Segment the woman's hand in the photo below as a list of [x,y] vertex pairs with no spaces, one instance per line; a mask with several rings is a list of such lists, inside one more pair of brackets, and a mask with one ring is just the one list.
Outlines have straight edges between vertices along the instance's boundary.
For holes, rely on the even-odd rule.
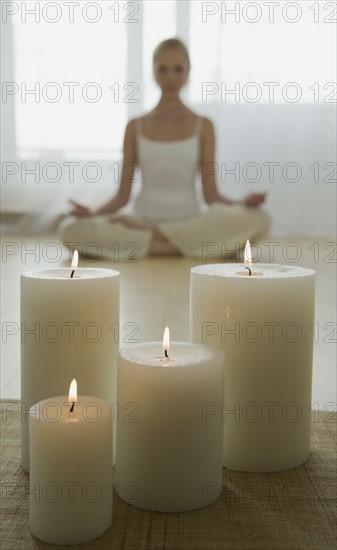
[[70,214],[77,216],[90,216],[95,215],[93,211],[87,207],[80,204],[70,199],[69,201],[73,206],[71,211]]
[[246,207],[247,206],[252,207],[256,207],[265,202],[266,198],[266,193],[252,193],[246,197],[243,201]]

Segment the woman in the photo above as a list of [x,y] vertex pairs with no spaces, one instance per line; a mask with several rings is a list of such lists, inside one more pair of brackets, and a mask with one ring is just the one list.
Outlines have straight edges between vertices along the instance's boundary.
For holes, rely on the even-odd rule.
[[[138,258],[150,255],[179,254],[204,259],[206,248],[215,257],[226,251],[241,249],[248,238],[255,241],[269,229],[270,216],[258,207],[265,201],[265,193],[252,193],[242,201],[233,201],[218,192],[215,176],[215,142],[213,124],[209,119],[199,116],[183,104],[179,95],[189,76],[190,64],[188,52],[184,44],[178,39],[168,39],[158,45],[153,54],[154,76],[162,92],[159,103],[152,111],[137,119],[133,119],[127,124],[124,140],[124,153],[122,173],[118,192],[108,203],[94,211],[74,201],[71,214],[75,217],[64,221],[60,228],[63,243],[79,248],[80,253],[85,254],[98,247],[102,256],[116,259],[116,243],[118,247],[118,259],[127,258],[130,253]],[[138,164],[142,175],[142,187],[135,203],[132,215],[120,215],[119,210],[128,204],[131,194],[133,175]],[[202,174],[202,188],[207,210],[202,210],[195,185],[198,168]]]

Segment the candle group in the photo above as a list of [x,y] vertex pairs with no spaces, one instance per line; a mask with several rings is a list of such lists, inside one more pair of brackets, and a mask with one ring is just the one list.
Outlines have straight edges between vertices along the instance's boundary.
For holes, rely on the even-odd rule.
[[223,350],[225,354],[225,366],[223,406],[216,412],[222,416],[224,428],[224,466],[231,469],[249,471],[273,471],[294,467],[304,462],[310,454],[310,432],[315,274],[313,270],[296,267],[270,264],[259,264],[250,267],[251,275],[245,269],[246,265],[231,264],[198,265],[191,270],[191,293],[190,300],[191,340],[208,344]]
[[[125,501],[140,508],[160,512],[180,512],[197,509],[214,502],[222,493],[222,466],[236,470],[260,472],[287,469],[303,463],[310,454],[310,430],[315,272],[309,269],[271,264],[252,265],[249,248],[245,249],[245,264],[220,264],[195,266],[191,271],[190,296],[190,342],[169,342],[169,330],[165,330],[163,342],[145,342],[118,351],[119,293],[119,272],[106,269],[78,269],[75,257],[70,269],[62,268],[24,273],[21,278],[21,378],[22,410],[22,467],[30,473],[30,525],[33,535],[46,542],[56,544],[77,544],[100,537],[112,524],[112,451],[116,457],[116,493]],[[77,378],[81,392],[78,397],[74,379],[66,396],[70,378]],[[117,429],[112,430],[112,409]]]

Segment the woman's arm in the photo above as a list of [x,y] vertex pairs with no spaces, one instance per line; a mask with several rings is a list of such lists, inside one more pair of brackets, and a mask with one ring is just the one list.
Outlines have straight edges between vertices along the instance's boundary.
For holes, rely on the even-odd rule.
[[135,126],[135,120],[130,120],[126,127],[124,138],[123,151],[123,160],[121,177],[118,191],[107,203],[95,210],[92,210],[74,201],[70,201],[73,207],[71,214],[79,216],[86,216],[113,213],[115,212],[127,204],[130,198],[132,186],[133,177],[137,161]]
[[215,137],[213,123],[205,117],[201,134],[201,167],[202,177],[203,193],[206,203],[211,204],[215,202],[231,205],[243,202],[246,206],[257,206],[265,201],[266,193],[252,193],[242,201],[235,201],[224,196],[218,192],[217,184],[215,175],[217,171],[217,165],[215,162]]
[[212,122],[208,119],[204,118],[201,135],[201,168],[203,192],[204,198],[207,204],[211,204],[215,202],[219,202],[227,204],[232,204],[235,202],[219,194],[216,181],[215,175],[217,171],[217,166],[215,162],[215,136]]

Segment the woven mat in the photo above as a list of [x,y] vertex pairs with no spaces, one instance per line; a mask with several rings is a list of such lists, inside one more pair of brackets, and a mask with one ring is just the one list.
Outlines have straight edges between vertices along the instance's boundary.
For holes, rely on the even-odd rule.
[[[337,544],[336,482],[337,472],[336,449],[336,413],[325,413],[316,411],[313,415],[312,432],[312,454],[304,465],[284,472],[261,474],[242,473],[224,470],[224,489],[221,499],[207,507],[196,511],[176,514],[165,514],[143,511],[125,503],[115,495],[113,511],[113,525],[104,536],[89,543],[71,546],[56,546],[42,543],[32,536],[29,529],[29,476],[23,472],[20,465],[20,419],[18,402],[2,402],[1,492],[2,499],[1,518],[1,550],[19,550],[69,548],[112,550],[226,550],[312,550],[336,550]],[[16,414],[7,414],[9,408],[17,410]]]

